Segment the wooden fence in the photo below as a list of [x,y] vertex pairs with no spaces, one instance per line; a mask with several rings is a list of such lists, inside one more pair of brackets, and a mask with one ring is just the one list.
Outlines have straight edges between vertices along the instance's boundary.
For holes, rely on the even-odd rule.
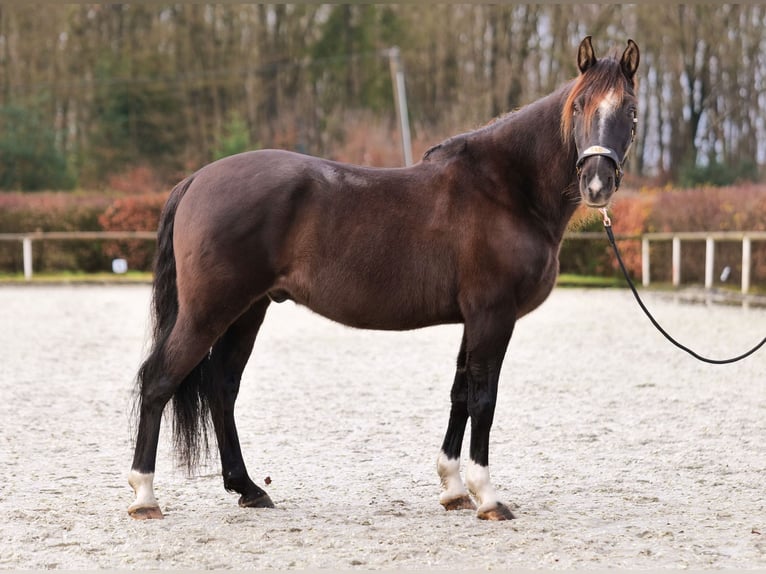
[[31,280],[33,275],[33,258],[32,241],[59,240],[123,240],[127,239],[156,240],[156,231],[122,231],[100,232],[81,232],[44,232],[22,233],[10,233],[0,234],[0,241],[20,242],[22,248],[24,276],[27,281]]
[[[704,285],[706,289],[712,289],[714,280],[715,243],[721,241],[737,241],[742,243],[742,267],[741,290],[744,295],[750,291],[752,262],[751,257],[753,241],[766,241],[766,232],[669,232],[667,233],[650,233],[639,235],[616,235],[617,240],[641,240],[642,250],[642,284],[649,287],[651,279],[650,242],[670,241],[672,245],[672,284],[676,287],[681,286],[681,263],[682,251],[681,246],[683,241],[705,241],[705,276]],[[50,240],[123,240],[127,239],[156,240],[156,231],[114,231],[112,232],[44,232],[0,234],[0,241],[20,242],[22,248],[24,276],[27,280],[31,280],[33,275],[33,259],[32,242]],[[596,232],[581,232],[566,234],[566,240],[592,240],[605,239],[604,233]]]
[[750,291],[752,262],[752,241],[766,241],[766,232],[668,232],[666,233],[649,233],[641,235],[642,245],[642,282],[644,286],[650,285],[651,270],[650,253],[650,241],[670,241],[672,246],[672,284],[676,287],[681,286],[681,275],[682,241],[705,241],[705,271],[704,288],[709,289],[713,288],[715,263],[715,242],[742,242],[742,252],[741,293],[746,294]]

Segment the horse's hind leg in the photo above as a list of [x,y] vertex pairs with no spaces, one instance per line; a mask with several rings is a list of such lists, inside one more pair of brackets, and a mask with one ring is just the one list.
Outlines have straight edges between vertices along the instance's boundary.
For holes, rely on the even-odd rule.
[[185,378],[203,359],[208,352],[213,341],[208,340],[180,316],[167,339],[159,342],[142,367],[140,375],[142,381],[138,430],[136,438],[134,457],[129,476],[129,482],[137,497],[127,510],[134,519],[163,518],[162,513],[154,495],[153,483],[162,414],[166,405]]
[[443,490],[440,496],[440,502],[446,510],[476,509],[460,476],[460,455],[466,426],[469,416],[467,403],[468,397],[468,384],[466,370],[465,334],[464,333],[457,361],[457,368],[451,392],[451,409],[448,427],[437,462],[437,467]]
[[255,302],[251,308],[232,324],[214,346],[211,357],[215,364],[215,374],[218,378],[217,385],[221,385],[221,390],[218,394],[220,400],[212,401],[211,412],[220,452],[224,485],[227,491],[234,491],[240,494],[239,505],[245,507],[274,507],[273,503],[266,492],[253,483],[247,472],[242,454],[234,417],[234,407],[239,391],[242,374],[252,351],[253,345],[269,304],[269,299],[265,297]]

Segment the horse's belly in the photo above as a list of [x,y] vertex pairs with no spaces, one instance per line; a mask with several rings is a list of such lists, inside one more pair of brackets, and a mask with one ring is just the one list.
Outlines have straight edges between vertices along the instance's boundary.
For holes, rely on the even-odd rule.
[[456,300],[450,296],[447,289],[437,287],[424,289],[424,285],[394,285],[384,282],[374,284],[352,277],[327,277],[328,273],[320,272],[310,280],[302,280],[294,276],[279,278],[274,288],[268,292],[274,302],[292,300],[329,319],[351,327],[384,330],[408,330],[437,324],[456,323],[462,320]]

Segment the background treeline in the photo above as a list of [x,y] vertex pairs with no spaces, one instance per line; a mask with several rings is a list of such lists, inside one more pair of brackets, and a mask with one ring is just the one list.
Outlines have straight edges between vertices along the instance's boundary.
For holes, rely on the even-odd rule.
[[[389,49],[398,45],[405,72],[415,158],[443,138],[480,126],[549,92],[576,74],[575,50],[582,37],[591,33],[598,54],[622,50],[629,36],[641,45],[639,130],[624,185],[612,211],[617,232],[766,229],[766,184],[750,185],[747,180],[762,181],[766,167],[766,6],[722,4],[684,5],[470,5],[396,4],[384,5],[230,4],[0,4],[0,190],[18,191],[0,194],[0,232],[99,230],[154,230],[169,188],[185,174],[219,157],[258,147],[278,147],[369,165],[402,165],[402,158],[391,83]],[[112,257],[127,257],[131,269],[151,269],[153,242],[82,242],[34,241],[35,270],[109,270]],[[561,270],[581,274],[615,274],[612,257],[604,242],[565,242]],[[20,272],[23,265],[18,242],[0,242],[0,271]],[[737,283],[741,271],[739,245],[717,246],[716,262],[733,268],[729,282]],[[753,283],[766,284],[766,242],[753,245]],[[701,279],[704,256],[684,257],[684,280]],[[626,242],[622,247],[633,275],[640,276],[639,243]],[[669,280],[669,254],[657,253],[653,280]],[[600,229],[600,223],[583,209],[574,222],[577,229]]]
[[495,116],[543,96],[575,74],[574,55],[579,39],[592,33],[598,54],[623,47],[628,36],[641,45],[640,128],[629,171],[657,182],[728,184],[737,180],[758,179],[766,158],[766,6],[723,4],[687,5],[471,5],[393,4],[389,5],[225,4],[25,4],[0,5],[0,190],[162,187],[217,157],[256,147],[281,147],[354,162],[381,165],[401,164],[387,49],[399,45],[405,70],[416,157],[444,137],[482,125]]

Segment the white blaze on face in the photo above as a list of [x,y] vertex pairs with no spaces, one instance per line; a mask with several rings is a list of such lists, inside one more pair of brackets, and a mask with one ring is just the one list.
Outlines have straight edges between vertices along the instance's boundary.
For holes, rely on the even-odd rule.
[[604,132],[606,127],[607,120],[614,114],[617,109],[619,102],[614,90],[610,90],[599,104],[598,106],[599,114],[599,142],[603,141]]

